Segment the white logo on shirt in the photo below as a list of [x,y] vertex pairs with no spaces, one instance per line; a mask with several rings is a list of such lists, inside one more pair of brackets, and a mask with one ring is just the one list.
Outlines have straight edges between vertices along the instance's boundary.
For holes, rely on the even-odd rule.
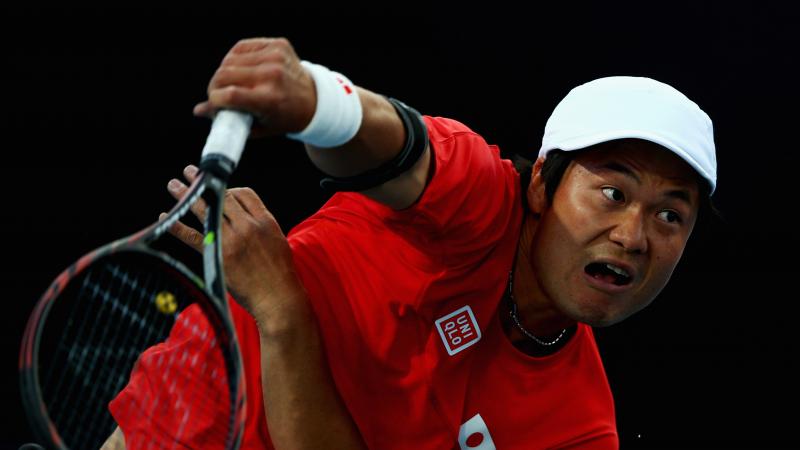
[[495,446],[486,424],[480,415],[481,414],[477,414],[460,426],[458,438],[458,443],[461,450],[496,450]]
[[448,353],[451,356],[473,345],[481,339],[481,333],[477,321],[470,307],[467,305],[436,320],[435,324]]

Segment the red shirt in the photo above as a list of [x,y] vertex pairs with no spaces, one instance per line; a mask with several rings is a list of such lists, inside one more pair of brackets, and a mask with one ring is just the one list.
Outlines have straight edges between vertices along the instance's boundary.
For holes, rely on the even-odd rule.
[[[356,193],[336,193],[317,213],[296,227],[288,236],[297,269],[317,316],[326,353],[336,386],[370,448],[381,449],[522,449],[564,447],[610,449],[618,447],[611,394],[590,327],[581,325],[569,343],[555,354],[540,358],[526,356],[513,347],[501,330],[497,312],[518,243],[523,214],[518,176],[510,161],[500,159],[499,150],[460,123],[448,119],[425,117],[435,158],[434,174],[420,199],[410,208],[398,212]],[[253,321],[241,308],[232,304],[247,374],[248,423],[242,448],[269,448],[260,383],[259,342]],[[119,423],[126,435],[133,424]],[[200,439],[195,446],[207,447]],[[126,390],[137,390],[133,382]]]

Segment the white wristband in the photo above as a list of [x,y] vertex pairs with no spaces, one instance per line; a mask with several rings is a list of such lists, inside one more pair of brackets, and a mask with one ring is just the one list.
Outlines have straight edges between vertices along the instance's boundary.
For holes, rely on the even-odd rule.
[[287,137],[307,143],[316,147],[327,148],[340,146],[351,140],[359,130],[362,120],[362,106],[357,92],[352,82],[341,74],[331,71],[324,66],[304,61],[300,62],[311,75],[316,85],[317,100],[315,113],[311,121],[305,129],[298,133],[288,133]]

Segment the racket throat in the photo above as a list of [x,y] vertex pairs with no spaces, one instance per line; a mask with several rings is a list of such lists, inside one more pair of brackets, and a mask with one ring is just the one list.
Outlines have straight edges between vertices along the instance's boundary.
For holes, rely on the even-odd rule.
[[226,185],[228,180],[235,169],[236,165],[234,162],[225,156],[220,154],[211,154],[203,157],[199,165],[199,171],[210,174],[215,178],[221,180]]
[[203,260],[204,277],[208,290],[221,301],[225,302],[226,290],[224,280],[222,253],[221,226],[224,196],[226,182],[222,179],[213,176],[208,181],[210,189],[206,190],[204,198],[209,206],[204,225]]

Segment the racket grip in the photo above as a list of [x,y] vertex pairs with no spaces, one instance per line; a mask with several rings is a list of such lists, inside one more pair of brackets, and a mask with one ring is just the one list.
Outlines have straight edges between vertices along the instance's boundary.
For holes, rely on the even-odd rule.
[[201,162],[211,157],[223,156],[232,162],[234,167],[238,164],[249,134],[252,122],[252,116],[247,113],[230,110],[219,110],[214,119],[205,145],[202,154]]

